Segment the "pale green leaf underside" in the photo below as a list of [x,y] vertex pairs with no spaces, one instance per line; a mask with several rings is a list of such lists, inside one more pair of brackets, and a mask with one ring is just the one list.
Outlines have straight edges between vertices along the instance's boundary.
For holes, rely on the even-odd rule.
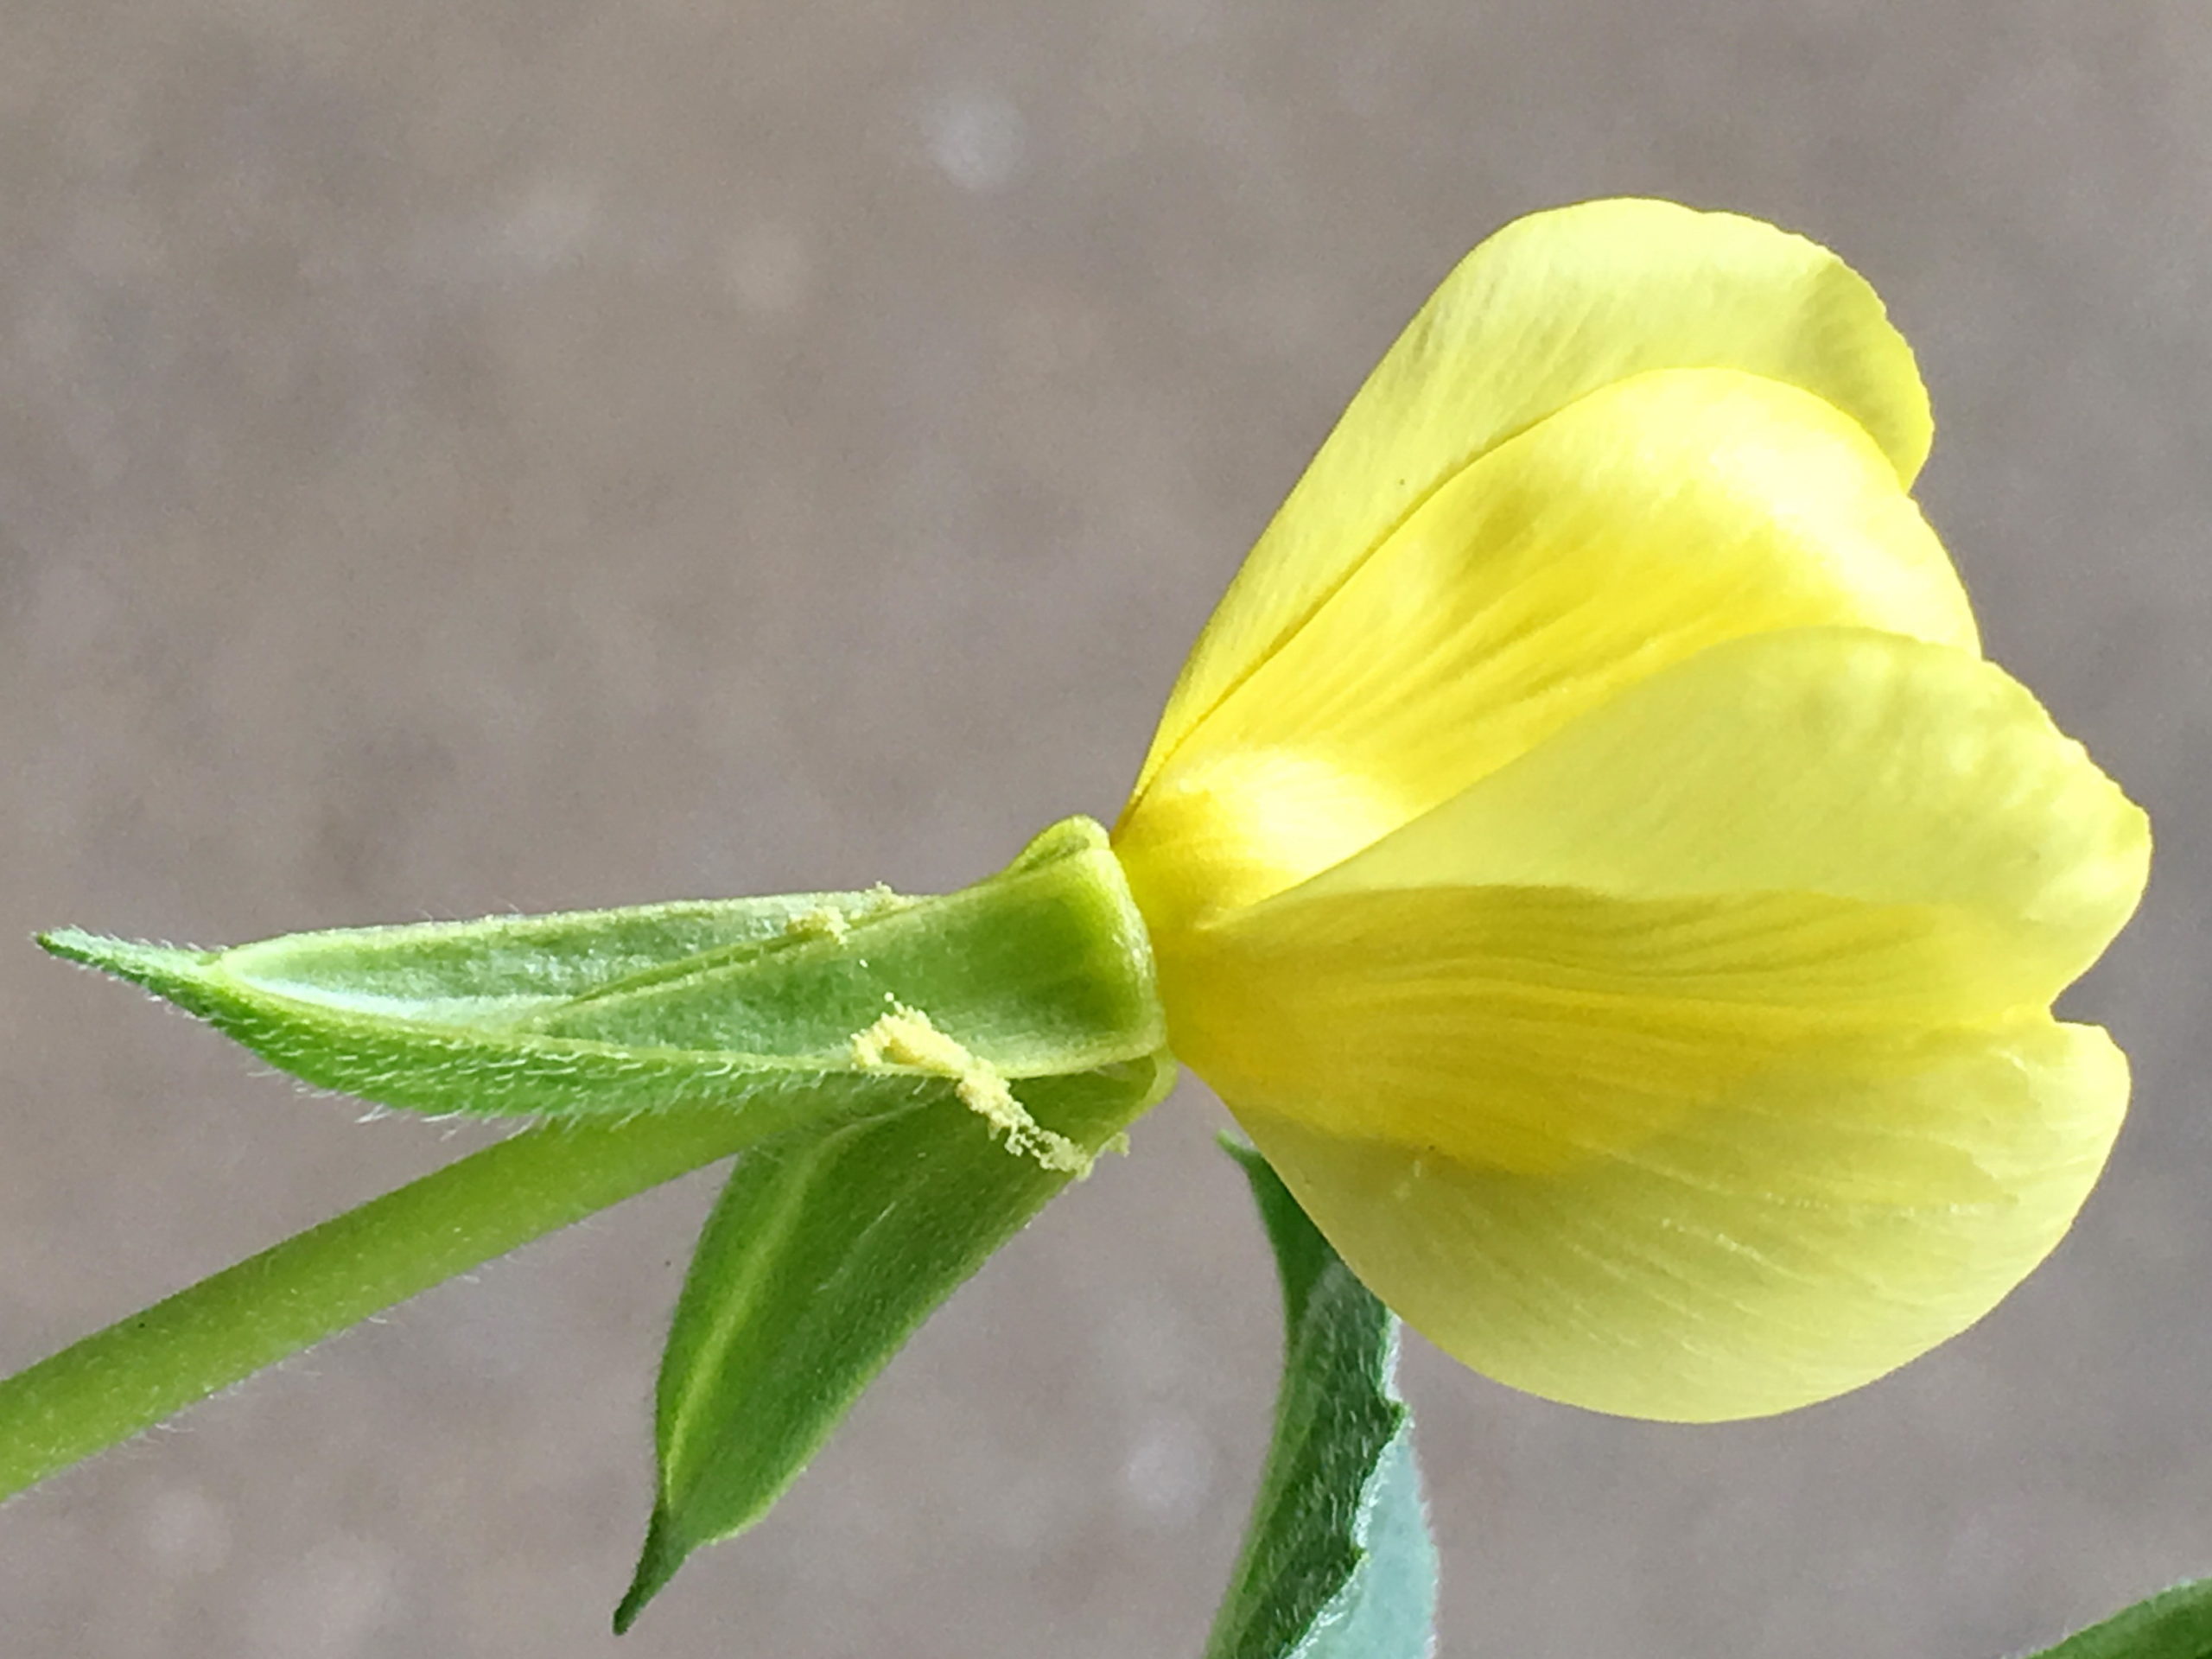
[[2031,1659],[2212,1659],[2212,1578],[2188,1582],[2152,1596],[2037,1655]]
[[1242,1556],[1206,1649],[1206,1659],[1426,1659],[1433,1652],[1437,1569],[1412,1447],[1412,1418],[1395,1388],[1397,1322],[1339,1260],[1256,1151],[1224,1142],[1247,1173],[1277,1259],[1286,1307],[1286,1360],[1272,1442]]
[[711,1103],[757,1115],[759,1135],[950,1097],[952,1085],[926,1068],[864,1064],[854,1040],[892,1008],[916,1009],[982,1065],[1010,1079],[1113,1065],[1159,1050],[1165,1041],[1141,926],[1098,827],[1074,819],[1046,833],[1001,875],[943,898],[900,898],[883,890],[658,905],[635,909],[304,933],[217,951],[140,944],[64,929],[41,938],[50,951],[139,982],[306,1082],[397,1108],[489,1116],[605,1116]]
[[[942,1103],[816,1136],[791,1136],[743,1155],[703,1232],[677,1311],[661,1371],[656,1420],[661,1491],[633,1585],[616,1613],[616,1629],[626,1629],[694,1548],[740,1532],[761,1516],[817,1450],[867,1384],[925,1317],[1069,1181],[1071,1175],[1010,1153],[982,1117]],[[1167,1089],[1173,1068],[1156,1057],[1084,1074],[1018,1082],[1019,1101],[1040,1126],[1095,1154]]]

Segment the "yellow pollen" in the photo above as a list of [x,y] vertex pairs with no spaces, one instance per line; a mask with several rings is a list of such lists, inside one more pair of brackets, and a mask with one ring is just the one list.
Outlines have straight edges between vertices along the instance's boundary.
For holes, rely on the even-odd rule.
[[1014,1096],[1006,1079],[997,1071],[934,1025],[925,1012],[896,1004],[851,1041],[854,1063],[868,1071],[895,1066],[913,1069],[950,1079],[961,1103],[1003,1137],[1008,1152],[1033,1158],[1046,1169],[1087,1179],[1095,1160],[1078,1144],[1037,1123]]

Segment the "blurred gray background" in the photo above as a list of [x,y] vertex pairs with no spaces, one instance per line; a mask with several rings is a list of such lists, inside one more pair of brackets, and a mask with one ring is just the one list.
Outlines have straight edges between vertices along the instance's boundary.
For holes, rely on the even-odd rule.
[[[1058,815],[1113,812],[1183,652],[1249,541],[1374,359],[1456,256],[1510,215],[1590,194],[1648,192],[1766,215],[1829,240],[1876,282],[1922,354],[1942,429],[1923,497],[1967,571],[1993,649],[2153,811],[2161,858],[2145,913],[2069,1007],[2115,1027],[2139,1071],[2133,1122],[2072,1240],[1984,1326],[1880,1386],[1778,1421],[1707,1430],[1624,1424],[1516,1396],[1413,1345],[1408,1370],[1446,1562],[1445,1654],[1991,1657],[2212,1562],[2212,1135],[2204,1113],[2212,599],[2212,18],[2201,0],[1381,0],[1377,3],[937,0],[0,0],[0,1366],[11,1367],[450,1154],[472,1138],[308,1097],[186,1021],[38,957],[24,936],[56,922],[211,943],[320,925],[873,882],[924,891],[974,879]],[[110,1658],[602,1655],[647,1503],[646,1410],[658,1338],[709,1186],[694,1179],[632,1204],[286,1367],[0,1512],[0,1650]],[[766,1524],[695,1561],[620,1652],[750,1658],[1194,1656],[1235,1548],[1265,1433],[1277,1347],[1273,1281],[1208,1097],[1192,1084],[933,1321]]]

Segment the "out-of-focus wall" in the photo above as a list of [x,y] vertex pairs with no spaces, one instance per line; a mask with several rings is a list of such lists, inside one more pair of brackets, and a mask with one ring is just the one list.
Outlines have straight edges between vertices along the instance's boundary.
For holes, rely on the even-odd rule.
[[[1514,213],[1594,194],[1652,193],[1766,215],[1829,240],[1876,281],[1923,355],[1942,429],[1923,496],[1965,569],[1996,653],[2152,809],[2163,838],[2145,913],[2069,1006],[2113,1025],[2136,1059],[2136,1115],[2106,1183],[2056,1260],[1980,1329],[1881,1386],[1782,1421],[1712,1430],[1623,1424],[1516,1396],[1413,1346],[1408,1369],[1446,1562],[1446,1653],[1993,1656],[2212,1561],[2206,962],[2212,881],[2212,20],[2199,0],[1507,0],[1415,3],[551,0],[9,0],[0,10],[0,1366],[33,1357],[479,1139],[302,1096],[203,1032],[39,957],[22,936],[55,922],[210,942],[323,925],[886,880],[924,891],[974,878],[1057,815],[1113,811],[1180,656],[1247,544],[1376,355],[1459,251]],[[648,1499],[645,1409],[658,1332],[709,1188],[694,1180],[632,1205],[302,1359],[0,1512],[0,1649],[89,1659],[601,1654]],[[1208,1096],[1192,1084],[926,1329],[781,1509],[751,1537],[699,1558],[620,1649],[626,1655],[1103,1659],[1196,1652],[1252,1489],[1276,1359],[1273,1283]]]

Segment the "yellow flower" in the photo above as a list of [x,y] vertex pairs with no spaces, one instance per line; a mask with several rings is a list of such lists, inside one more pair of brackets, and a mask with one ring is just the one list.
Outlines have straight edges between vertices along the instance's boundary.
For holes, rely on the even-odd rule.
[[1229,589],[1175,689],[1114,842],[1153,934],[1173,1049],[1218,1092],[1346,1260],[1410,1324],[1473,1368],[1533,1393],[1628,1415],[1700,1421],[1768,1414],[1827,1397],[1880,1376],[1978,1319],[2052,1249],[2096,1179],[2125,1110],[2126,1062],[2102,1030],[2055,1020],[2051,1001],[2097,957],[2136,906],[2148,866],[2147,821],[2018,683],[1985,659],[1955,571],[1908,495],[1932,431],[1914,359],[1869,287],[1826,250],[1752,219],[1617,200],[1526,218],[1476,249],[1425,307],[1351,404]]

